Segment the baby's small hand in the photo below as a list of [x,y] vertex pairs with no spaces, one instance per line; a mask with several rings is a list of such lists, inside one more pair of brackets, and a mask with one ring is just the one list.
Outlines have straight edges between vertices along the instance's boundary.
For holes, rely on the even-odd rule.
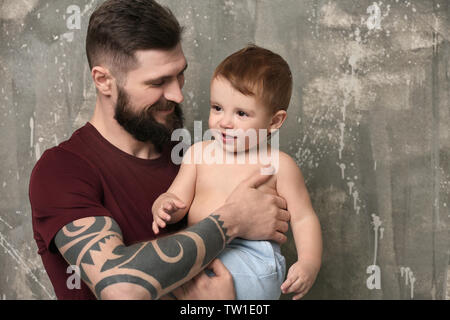
[[281,288],[282,293],[285,294],[295,292],[296,294],[293,298],[293,300],[297,300],[301,298],[309,291],[313,284],[317,275],[317,270],[312,265],[298,261],[289,268],[288,274],[286,279]]
[[153,217],[153,221],[152,228],[155,234],[159,234],[159,228],[166,228],[166,222],[171,221],[171,215],[176,212],[180,209],[184,209],[186,206],[179,198],[174,195],[170,194],[165,194],[163,200],[162,198],[158,207],[152,209]]

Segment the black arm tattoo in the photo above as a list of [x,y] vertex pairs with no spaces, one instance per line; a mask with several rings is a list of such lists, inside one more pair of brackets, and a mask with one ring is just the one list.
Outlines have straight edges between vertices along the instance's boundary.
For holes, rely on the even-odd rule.
[[133,283],[146,289],[151,299],[157,299],[189,280],[199,272],[221,252],[228,241],[227,232],[218,216],[212,215],[195,225],[173,235],[147,242],[139,243],[127,247],[123,244],[122,233],[117,223],[109,217],[91,217],[78,220],[67,225],[60,230],[55,237],[55,243],[61,253],[68,263],[80,267],[81,277],[99,299],[103,289],[115,283]]

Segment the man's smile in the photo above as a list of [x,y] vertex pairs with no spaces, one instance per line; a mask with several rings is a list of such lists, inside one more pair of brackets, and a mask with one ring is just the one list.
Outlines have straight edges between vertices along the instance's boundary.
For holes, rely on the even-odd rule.
[[157,110],[156,112],[158,115],[167,116],[172,113],[174,112],[175,107],[173,106],[168,109],[164,110]]

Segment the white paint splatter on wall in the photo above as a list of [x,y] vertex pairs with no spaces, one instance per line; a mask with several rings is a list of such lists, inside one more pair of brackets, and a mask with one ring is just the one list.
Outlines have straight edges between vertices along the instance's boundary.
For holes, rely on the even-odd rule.
[[[339,141],[339,158],[341,161],[342,157],[342,153],[345,147],[344,137],[345,129],[345,124],[346,123],[342,122],[338,124],[340,125],[339,126],[340,130],[341,133]],[[342,111],[343,111],[343,116],[345,122],[345,106]]]
[[373,264],[376,265],[377,254],[378,248],[378,243],[379,229],[382,224],[380,217],[375,214],[372,214],[372,222],[374,233],[375,238],[374,241],[374,260]]
[[14,228],[12,226],[3,219],[0,217],[0,222],[1,222],[7,226],[8,228],[12,230]]
[[30,276],[33,281],[34,281],[41,287],[43,291],[49,298],[53,299],[56,297],[51,293],[47,289],[36,276],[33,271],[27,263],[29,260],[24,257],[20,253],[11,243],[7,241],[5,236],[0,232],[0,246],[3,247],[5,253],[12,257],[12,258],[26,274]]
[[30,130],[30,147],[32,148],[34,144],[34,119],[35,118],[31,117],[29,122]]
[[346,165],[343,163],[338,163],[336,164],[340,167],[341,171],[341,175],[342,179],[345,179],[345,171]]
[[412,271],[409,267],[402,267],[404,266],[400,267],[401,276],[402,278],[405,277],[405,284],[406,286],[410,286],[410,296],[412,300],[414,297],[414,284],[416,280],[416,279]]
[[357,190],[355,190],[352,195],[353,195],[354,207],[354,209],[357,215],[359,215],[361,207],[357,204],[360,202],[359,193]]
[[354,186],[354,182],[350,181],[348,182],[347,183],[347,184],[349,188],[349,194],[352,195],[352,190]]
[[39,143],[36,143],[35,146],[35,160],[38,161],[40,159],[41,155],[41,148]]

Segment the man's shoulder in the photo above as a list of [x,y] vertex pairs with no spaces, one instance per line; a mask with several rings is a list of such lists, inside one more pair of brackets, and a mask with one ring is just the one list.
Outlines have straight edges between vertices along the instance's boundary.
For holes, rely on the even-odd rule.
[[61,173],[66,172],[84,172],[88,171],[92,174],[92,166],[87,158],[81,151],[87,147],[83,145],[83,141],[79,136],[84,127],[75,131],[69,139],[56,146],[50,148],[45,151],[36,163],[32,172],[32,177],[39,173],[44,175]]
[[74,163],[86,162],[81,156],[74,152],[64,148],[59,145],[46,150],[35,164],[35,168],[38,167],[48,166],[63,165],[70,165]]
[[51,179],[51,180],[63,178],[69,175],[86,176],[93,176],[94,171],[89,162],[79,155],[58,146],[56,146],[45,151],[35,165],[31,173],[30,182],[45,179]]
[[49,165],[53,165],[57,163],[61,164],[65,162],[69,164],[73,162],[87,162],[84,156],[82,151],[87,149],[87,147],[82,136],[86,133],[87,129],[87,124],[73,132],[70,138],[62,142],[58,145],[50,148],[45,151],[37,162],[35,166]]

